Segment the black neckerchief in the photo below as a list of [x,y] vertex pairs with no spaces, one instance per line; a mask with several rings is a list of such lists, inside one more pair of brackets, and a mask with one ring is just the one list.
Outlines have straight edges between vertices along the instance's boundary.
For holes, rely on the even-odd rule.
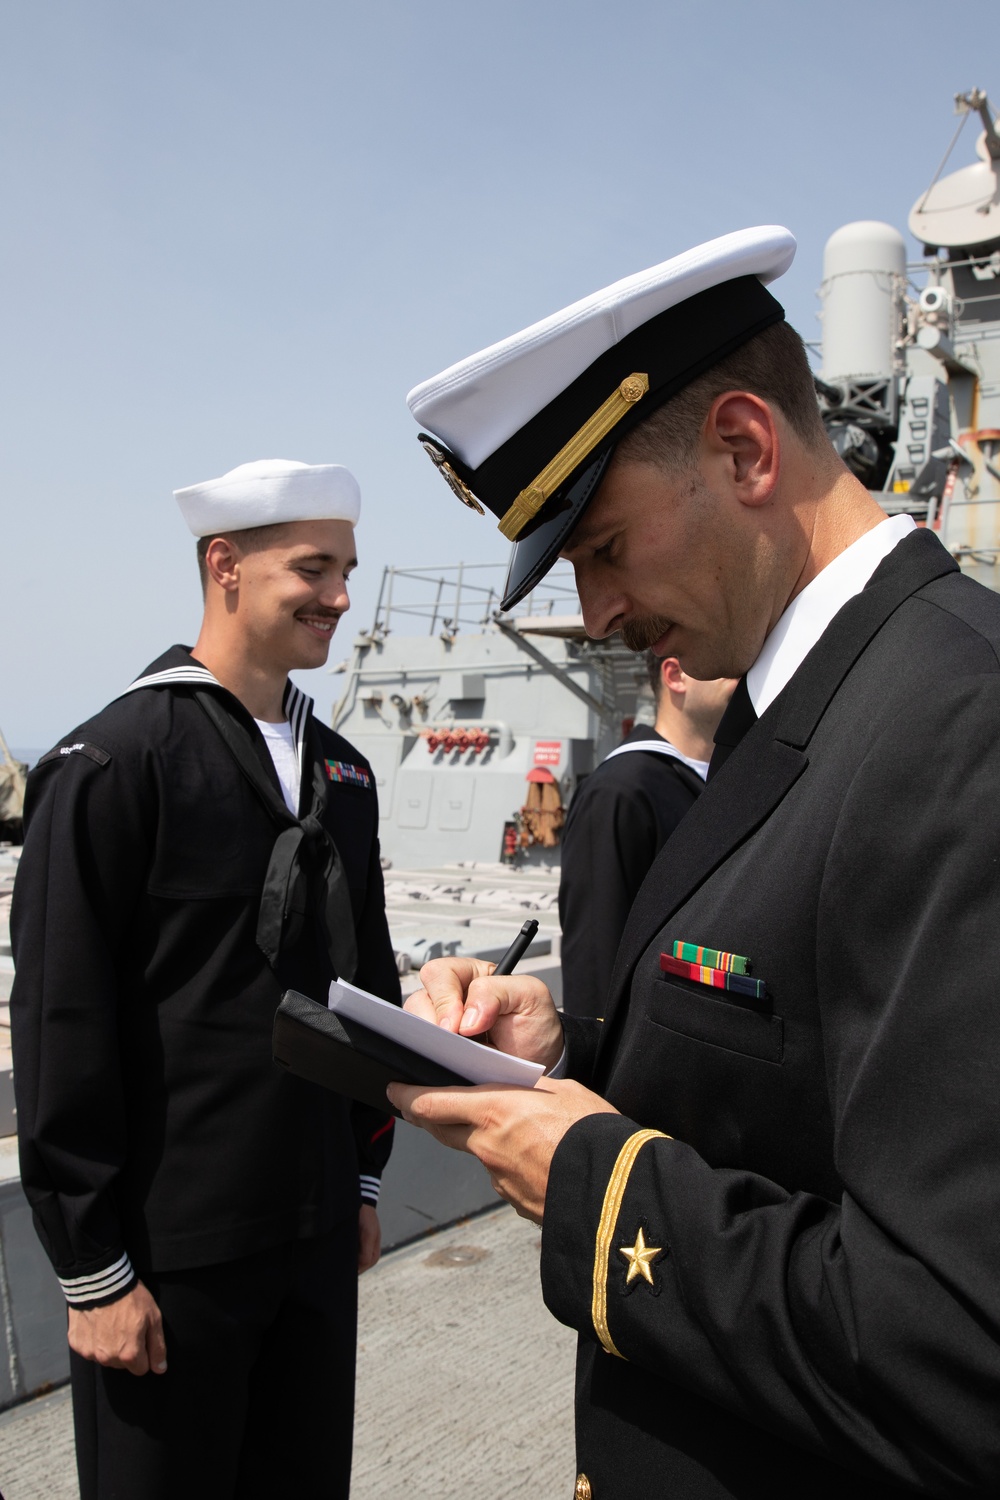
[[300,935],[310,909],[316,920],[336,976],[351,981],[357,969],[357,950],[352,909],[346,873],[334,840],[321,821],[326,793],[321,768],[312,761],[312,801],[309,813],[298,819],[264,772],[246,728],[228,711],[212,689],[197,687],[193,694],[270,816],[281,830],[272,849],[262,893],[255,941],[277,974],[281,956]]

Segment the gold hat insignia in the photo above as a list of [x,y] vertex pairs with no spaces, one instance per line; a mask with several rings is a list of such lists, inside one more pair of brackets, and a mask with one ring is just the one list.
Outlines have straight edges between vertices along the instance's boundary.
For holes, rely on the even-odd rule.
[[484,514],[483,507],[448,461],[445,452],[421,434],[419,441],[451,489],[465,505],[480,514]]

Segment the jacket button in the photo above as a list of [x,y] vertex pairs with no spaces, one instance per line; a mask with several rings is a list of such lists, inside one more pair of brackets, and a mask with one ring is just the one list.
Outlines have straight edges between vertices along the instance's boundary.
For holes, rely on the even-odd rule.
[[575,1487],[574,1496],[574,1500],[592,1500],[592,1488],[589,1480],[585,1473],[580,1473],[577,1477]]

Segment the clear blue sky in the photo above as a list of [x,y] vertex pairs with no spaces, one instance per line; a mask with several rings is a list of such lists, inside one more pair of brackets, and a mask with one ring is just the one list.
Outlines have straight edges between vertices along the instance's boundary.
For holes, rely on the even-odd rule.
[[[964,0],[951,30],[946,7],[924,0],[675,3],[671,0],[375,1],[307,0],[6,0],[0,8],[2,362],[0,588],[0,724],[15,746],[44,746],[111,698],[169,643],[194,639],[200,610],[192,545],[170,492],[258,456],[345,462],[360,478],[364,499],[355,605],[330,653],[339,660],[371,615],[381,565],[504,559],[507,547],[493,527],[455,503],[419,448],[403,396],[418,379],[580,296],[711,236],[753,223],[785,222],[799,237],[799,257],[778,291],[804,337],[813,338],[824,239],[844,221],[876,216],[901,228],[953,132],[952,94],[979,84],[1000,103],[1000,12],[982,0]],[[324,713],[338,679],[302,674]],[[973,158],[968,128],[955,165]]]

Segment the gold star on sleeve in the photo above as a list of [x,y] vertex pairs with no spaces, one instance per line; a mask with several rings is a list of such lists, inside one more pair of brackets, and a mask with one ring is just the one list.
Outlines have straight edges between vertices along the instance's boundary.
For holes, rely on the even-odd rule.
[[619,1247],[619,1252],[629,1263],[626,1281],[627,1285],[640,1276],[652,1286],[655,1284],[651,1266],[653,1261],[663,1253],[661,1248],[646,1246],[642,1229],[640,1225],[634,1246]]

